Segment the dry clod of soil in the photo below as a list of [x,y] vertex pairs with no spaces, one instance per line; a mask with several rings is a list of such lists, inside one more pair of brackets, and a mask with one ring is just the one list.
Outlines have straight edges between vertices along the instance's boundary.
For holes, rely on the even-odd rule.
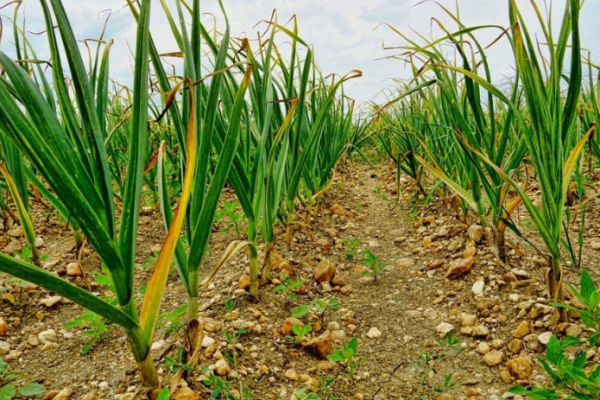
[[458,278],[467,272],[472,268],[474,261],[474,257],[470,257],[462,259],[458,259],[452,262],[445,277],[445,278],[449,280],[453,280]]
[[218,332],[222,329],[223,326],[223,322],[210,318],[204,318],[204,330],[211,333]]
[[22,227],[20,227],[9,230],[7,233],[8,236],[15,238],[23,237],[24,235],[24,233]]
[[530,362],[526,359],[521,357],[517,357],[508,361],[506,365],[508,369],[511,374],[518,379],[522,380],[526,379],[530,377],[532,373],[532,367]]
[[53,343],[56,339],[57,336],[55,331],[52,329],[48,329],[50,330],[43,331],[38,334],[38,338],[41,343],[44,344]]
[[231,371],[231,369],[229,365],[225,359],[220,359],[214,364],[213,368],[208,367],[210,368],[208,369],[213,369],[216,374],[220,376],[224,376],[228,375]]
[[508,345],[508,350],[513,353],[516,354],[520,352],[522,348],[523,345],[521,340],[517,339],[513,339]]
[[491,350],[491,348],[487,342],[482,342],[476,347],[475,351],[480,354],[484,355],[490,352]]
[[480,225],[474,224],[469,227],[467,233],[468,237],[476,243],[480,243],[483,239],[485,234],[484,228]]
[[238,285],[239,288],[242,289],[246,290],[250,287],[251,283],[251,277],[247,275],[242,275],[239,280]]
[[477,303],[477,307],[480,312],[483,312],[484,310],[488,310],[498,304],[498,300],[497,299],[487,298],[480,298]]
[[336,204],[331,207],[331,212],[336,215],[341,216],[347,215],[346,214],[346,210],[338,204]]
[[477,316],[472,314],[468,314],[463,312],[460,317],[461,326],[465,327],[466,326],[475,326],[478,320]]
[[526,321],[522,321],[517,328],[513,334],[513,337],[520,339],[524,338],[529,332],[529,323]]
[[325,331],[323,334],[315,338],[311,339],[306,343],[302,345],[310,352],[324,359],[333,352],[333,339],[331,334],[329,331]]
[[299,374],[293,369],[289,369],[284,373],[284,377],[289,380],[296,381],[300,380],[299,379]]
[[67,276],[75,277],[84,275],[78,262],[72,262],[67,265],[67,273],[66,271]]
[[335,267],[332,262],[326,259],[322,259],[317,266],[315,272],[314,279],[319,283],[331,282],[334,277],[336,273]]

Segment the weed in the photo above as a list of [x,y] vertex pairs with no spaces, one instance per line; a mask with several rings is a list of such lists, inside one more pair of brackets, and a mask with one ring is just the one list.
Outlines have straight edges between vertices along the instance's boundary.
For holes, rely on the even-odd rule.
[[82,347],[81,354],[84,355],[88,354],[91,349],[101,342],[107,339],[111,336],[106,320],[97,314],[87,309],[85,313],[64,324],[64,329],[85,328],[84,332],[89,338],[89,342]]
[[185,321],[183,317],[187,310],[187,304],[183,304],[173,311],[169,312],[165,312],[160,314],[160,321],[158,322],[158,326],[164,329],[164,333],[167,337],[178,333],[181,328],[185,325]]
[[[20,252],[16,251],[15,253],[16,257],[20,259],[25,262],[32,263],[33,259],[32,258],[32,253],[31,248],[29,245],[25,245]],[[48,258],[49,254],[42,254],[39,258],[40,263],[44,261]]]
[[17,388],[13,383],[18,380],[26,377],[29,375],[24,374],[8,372],[8,364],[0,357],[0,400],[9,400],[17,395],[24,397],[30,397],[41,396],[46,392],[46,388],[42,385],[36,383],[24,385]]
[[184,362],[184,347],[179,347],[176,358],[168,356],[164,357],[163,367],[167,369],[172,375],[182,370],[189,371],[193,369],[193,366]]
[[[459,346],[460,340],[451,332],[443,339],[436,338],[436,341],[440,346],[442,350],[440,354],[436,356],[429,352],[421,353],[419,361],[414,364],[421,372],[421,378],[419,382],[416,395],[411,398],[411,400],[424,399],[428,398],[424,390],[424,386],[428,386],[427,379],[437,374],[437,367],[441,362],[443,360],[449,356],[448,351],[452,352],[455,354],[463,350]],[[455,388],[458,382],[454,380],[451,374],[446,374],[442,385],[433,387],[434,391],[440,393],[444,393]]]
[[228,314],[231,314],[234,310],[237,303],[237,300],[232,298],[231,299],[227,299],[224,303],[224,305]]
[[296,292],[294,291],[298,289],[305,283],[301,280],[297,280],[292,282],[290,278],[286,276],[283,283],[275,287],[274,290],[275,293],[283,292],[286,296],[290,303],[294,301],[296,297]]
[[308,334],[311,332],[312,326],[311,324],[308,324],[303,327],[297,324],[292,325],[292,330],[293,334],[291,335],[287,335],[286,338],[296,344],[299,344],[303,342]]
[[334,313],[339,307],[339,303],[336,299],[331,296],[325,296],[327,297],[313,299],[312,305],[302,305],[292,310],[292,318],[300,318],[308,314],[314,305],[316,310],[321,317],[321,322],[324,322],[324,318],[326,310],[332,310]]
[[593,362],[589,364],[586,351],[577,351],[574,359],[565,353],[566,349],[573,346],[586,344],[590,349],[597,345],[600,335],[600,295],[595,284],[586,270],[583,270],[580,279],[580,292],[570,287],[575,296],[585,305],[586,309],[579,309],[563,303],[552,303],[556,306],[562,307],[577,313],[587,328],[591,329],[593,333],[587,341],[570,336],[560,341],[556,336],[552,336],[547,346],[545,358],[538,357],[538,361],[551,378],[552,388],[542,388],[534,386],[529,389],[516,385],[509,390],[513,393],[526,395],[535,400],[567,398],[572,399],[600,399],[600,364]]
[[375,280],[377,280],[377,273],[388,265],[384,263],[379,261],[379,257],[374,255],[371,251],[367,250],[363,250],[362,252],[364,256],[362,261],[369,267],[370,271],[364,271],[360,276],[368,276],[372,274]]
[[354,258],[360,244],[359,238],[355,237],[354,238],[347,240],[343,240],[342,242],[343,244],[347,249],[346,255],[348,260],[354,260]]
[[361,357],[357,357],[358,347],[358,341],[356,337],[353,337],[348,344],[340,348],[334,349],[333,353],[327,357],[328,360],[335,363],[339,363],[343,365],[345,369],[345,373],[351,376],[353,376],[360,365],[365,362],[365,358]]

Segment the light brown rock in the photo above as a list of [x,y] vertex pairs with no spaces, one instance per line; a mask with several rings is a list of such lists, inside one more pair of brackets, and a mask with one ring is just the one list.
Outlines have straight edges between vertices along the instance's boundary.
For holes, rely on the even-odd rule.
[[314,278],[318,283],[329,282],[333,279],[336,273],[335,267],[334,267],[333,263],[328,260],[324,259],[317,265],[315,273]]
[[489,366],[495,366],[501,364],[504,358],[504,352],[497,350],[492,350],[483,357],[482,359],[485,364]]
[[526,359],[521,357],[517,357],[508,361],[506,365],[508,370],[512,375],[518,379],[524,380],[530,377],[532,373],[532,367],[530,362]]
[[516,354],[520,352],[522,348],[523,345],[521,340],[517,339],[513,339],[508,345],[508,350],[513,353]]
[[66,400],[70,398],[73,392],[70,388],[67,388],[63,389],[51,399],[54,400]]
[[8,331],[8,326],[4,318],[0,317],[0,336],[5,336]]
[[330,331],[326,331],[321,335],[312,339],[303,345],[307,350],[320,357],[324,359],[333,352],[333,340]]
[[521,339],[529,333],[529,329],[528,322],[526,321],[522,321],[517,328],[513,334],[513,338],[514,337],[518,339]]
[[58,303],[62,300],[62,297],[60,296],[51,296],[53,297],[46,298],[39,301],[39,304],[45,305],[45,306],[50,308]]
[[450,266],[447,273],[445,277],[446,279],[453,280],[458,278],[469,271],[472,267],[474,262],[474,257],[467,257],[469,258],[459,259],[455,260]]
[[460,317],[461,326],[475,326],[478,320],[477,316],[472,314],[468,314],[463,312]]
[[241,289],[248,290],[251,284],[251,277],[247,275],[242,275],[239,280],[238,285],[239,288]]
[[84,275],[78,262],[72,262],[67,265],[67,276],[75,277]]

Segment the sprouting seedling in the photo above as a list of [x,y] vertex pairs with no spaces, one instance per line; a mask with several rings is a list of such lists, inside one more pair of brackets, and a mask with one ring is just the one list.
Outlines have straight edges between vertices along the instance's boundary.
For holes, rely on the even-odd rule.
[[183,304],[176,309],[172,311],[168,312],[164,312],[160,314],[160,321],[158,322],[158,326],[163,328],[165,336],[170,336],[179,332],[179,331],[185,324],[184,315],[187,310],[187,304]]
[[110,338],[111,336],[108,325],[106,324],[106,320],[99,315],[86,309],[86,312],[70,321],[65,324],[63,328],[67,329],[80,328],[85,327],[84,333],[89,337],[89,341],[82,347],[81,354],[86,355],[99,343]]
[[223,212],[229,219],[233,223],[236,234],[239,238],[241,236],[240,232],[239,223],[241,217],[236,211],[239,202],[229,202],[225,201],[223,204],[224,208]]
[[311,323],[304,326],[303,327],[295,323],[292,327],[292,335],[287,335],[286,338],[291,341],[292,341],[296,344],[298,344],[302,343],[307,335],[311,332],[312,327]]
[[358,248],[360,244],[360,242],[358,238],[354,237],[354,238],[342,241],[343,245],[347,248],[347,252],[346,255],[348,260],[354,260],[355,255]]
[[368,276],[372,273],[375,280],[377,280],[377,273],[388,265],[384,263],[379,261],[379,257],[374,255],[371,251],[367,250],[363,250],[362,252],[364,256],[362,261],[369,267],[370,271],[364,271],[360,276]]
[[292,318],[301,318],[309,313],[313,306],[317,312],[321,317],[322,323],[324,318],[326,310],[332,310],[334,313],[339,307],[339,302],[332,296],[325,296],[327,297],[313,299],[312,304],[302,305],[295,308],[292,312]]
[[295,300],[296,296],[295,290],[299,289],[304,283],[302,280],[297,280],[292,282],[290,278],[286,276],[283,283],[279,285],[274,288],[274,292],[278,293],[283,292],[287,297],[289,302],[293,302]]
[[176,358],[168,356],[164,357],[163,367],[168,370],[172,375],[182,370],[189,371],[193,369],[193,366],[184,362],[184,347],[179,347]]
[[226,310],[228,314],[231,314],[234,310],[237,303],[236,299],[232,298],[225,300],[224,305]]
[[353,337],[348,344],[340,348],[334,349],[332,354],[327,357],[328,360],[334,363],[340,363],[345,367],[345,371],[348,375],[353,376],[360,365],[365,362],[365,359],[361,357],[357,357],[358,347],[358,339],[355,337]]

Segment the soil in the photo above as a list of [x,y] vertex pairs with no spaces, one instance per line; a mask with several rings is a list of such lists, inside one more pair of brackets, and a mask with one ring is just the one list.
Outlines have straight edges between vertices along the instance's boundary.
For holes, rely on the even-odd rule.
[[[293,268],[292,279],[305,282],[292,301],[274,289],[285,275],[275,269],[273,282],[260,288],[260,302],[255,302],[238,283],[249,267],[244,253],[222,268],[200,298],[201,318],[214,320],[205,335],[216,343],[204,350],[198,366],[187,373],[186,382],[196,394],[177,398],[207,398],[216,387],[203,384],[222,355],[235,354],[236,365],[228,364],[233,372],[221,379],[231,384],[230,392],[248,391],[253,399],[291,399],[295,390],[312,385],[322,399],[500,399],[514,383],[544,385],[550,382],[535,359],[545,351],[538,337],[543,332],[571,329],[582,337],[590,336],[576,324],[555,327],[545,294],[543,258],[531,247],[509,234],[509,260],[504,264],[497,261],[472,221],[465,222],[455,210],[451,199],[438,198],[426,205],[409,181],[404,180],[397,200],[393,166],[384,164],[376,170],[365,165],[346,166],[319,205],[318,216],[309,218],[301,208],[292,244],[290,248],[283,242],[284,231],[277,234],[276,252]],[[84,313],[82,308],[64,299],[49,307],[39,302],[54,295],[32,285],[17,286],[9,276],[2,276],[2,316],[9,326],[2,340],[10,345],[10,353],[3,356],[9,363],[9,371],[26,373],[19,383],[39,382],[51,390],[72,389],[72,398],[130,399],[140,382],[122,329],[108,325],[108,334],[82,356],[82,349],[92,338],[85,327],[66,329],[63,325]],[[339,308],[320,315],[314,310],[301,320],[321,330],[307,334],[310,339],[321,335],[328,327],[335,330],[334,347],[342,348],[355,336],[358,340],[358,352],[354,360],[364,359],[352,374],[341,364],[331,365],[285,337],[280,330],[294,308],[328,296],[337,300]],[[69,228],[44,215],[40,204],[32,203],[39,236],[44,240],[45,267],[64,276],[68,264],[76,261],[73,236]],[[160,244],[164,233],[159,212],[146,208],[140,222],[137,283],[149,280],[151,249]],[[167,325],[157,328],[153,356],[161,366],[161,377],[167,385],[181,345],[184,328],[176,332]],[[227,215],[216,226],[202,273],[207,277],[229,243],[239,237]],[[98,257],[88,249],[82,259],[83,277],[64,277],[99,294],[111,294],[93,278],[101,271]],[[597,213],[588,212],[583,265],[592,265],[598,258],[592,246],[599,227]],[[171,312],[187,302],[173,270],[163,302],[163,312]],[[345,286],[321,285],[314,280],[315,267],[324,259],[331,261]],[[0,232],[0,245],[9,253],[25,244],[25,239]],[[387,266],[373,275],[362,260],[366,249]],[[454,280],[445,279],[449,266],[473,263],[471,269]],[[535,245],[535,233],[528,230],[525,210],[520,211],[519,223]],[[38,334],[53,329],[57,335],[46,344],[37,342]],[[342,243],[357,237],[360,243],[350,260],[348,247]],[[526,372],[507,369],[507,361],[517,358]],[[224,334],[238,332],[246,327],[235,344],[228,344]],[[515,340],[515,331],[524,320],[528,331]],[[224,304],[229,299],[236,311],[229,314]],[[225,190],[224,200],[234,201],[232,190]],[[566,276],[569,283],[577,284],[577,273]],[[173,317],[170,327],[182,320]],[[444,336],[443,327],[453,330]]]

